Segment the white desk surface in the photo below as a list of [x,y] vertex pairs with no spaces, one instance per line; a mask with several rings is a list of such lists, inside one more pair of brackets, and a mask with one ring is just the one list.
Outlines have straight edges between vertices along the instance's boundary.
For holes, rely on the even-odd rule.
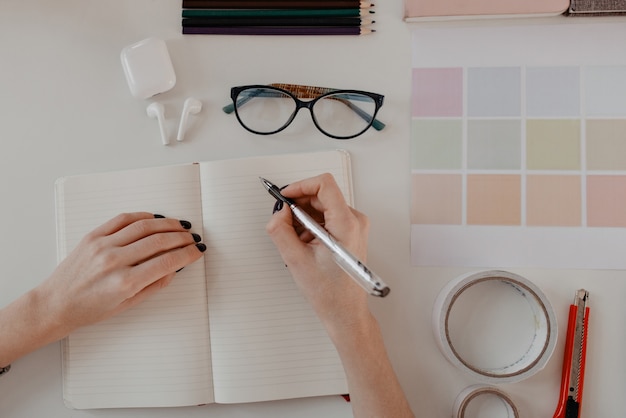
[[[3,193],[0,215],[2,219],[0,301],[2,307],[44,279],[56,265],[55,225],[53,185],[57,176],[213,159],[343,147],[353,153],[356,205],[371,217],[370,263],[390,284],[393,291],[385,300],[372,300],[372,308],[381,322],[392,361],[412,406],[418,417],[442,418],[451,416],[454,399],[464,387],[478,382],[448,363],[437,349],[430,324],[433,301],[444,283],[469,269],[459,268],[413,268],[409,261],[409,157],[411,57],[410,27],[402,21],[403,8],[401,0],[376,3],[376,34],[358,37],[257,37],[181,36],[179,1],[160,0],[107,1],[85,0],[32,1],[6,0],[0,3],[0,189]],[[621,398],[626,388],[625,344],[626,272],[616,271],[592,271],[516,269],[544,290],[559,317],[559,339],[555,353],[542,371],[523,382],[502,385],[526,418],[552,416],[558,395],[567,309],[577,288],[586,287],[592,294],[592,316],[582,417],[612,418],[622,415]],[[225,115],[220,107],[229,101],[229,87],[242,84],[281,82],[364,89],[385,94],[386,100],[379,117],[388,125],[383,132],[369,132],[354,141],[337,142],[317,132],[305,113],[286,133],[269,137],[254,136],[241,129],[233,115]],[[60,347],[56,342],[14,363],[11,373],[0,379],[0,417],[31,417],[350,417],[349,405],[338,397],[305,399],[242,405],[211,405],[191,408],[71,411],[62,403]],[[157,98],[165,105],[168,131],[174,136],[185,97],[194,96],[205,103],[201,114],[193,117],[185,142],[162,147],[156,122],[145,115],[146,102],[130,96],[118,55],[124,46],[150,36],[166,39],[178,78],[175,88]],[[612,38],[599,36],[598,43],[580,53],[603,58],[603,44]],[[482,22],[477,25],[493,25],[495,40],[501,23]],[[620,22],[622,29],[616,37],[623,40],[624,19],[596,21]],[[624,64],[624,51],[610,62]],[[441,62],[448,64],[456,61],[440,53]]]

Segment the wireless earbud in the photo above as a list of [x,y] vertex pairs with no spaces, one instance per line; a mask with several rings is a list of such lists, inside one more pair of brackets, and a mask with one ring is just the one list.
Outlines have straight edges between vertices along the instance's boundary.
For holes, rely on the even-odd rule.
[[185,100],[184,105],[181,116],[177,137],[177,141],[183,141],[187,123],[188,115],[191,114],[197,114],[201,111],[202,107],[202,103],[197,99],[190,97]]
[[147,106],[147,115],[151,118],[155,118],[158,122],[162,140],[163,145],[169,145],[169,139],[166,132],[164,124],[164,106],[160,103],[154,102]]

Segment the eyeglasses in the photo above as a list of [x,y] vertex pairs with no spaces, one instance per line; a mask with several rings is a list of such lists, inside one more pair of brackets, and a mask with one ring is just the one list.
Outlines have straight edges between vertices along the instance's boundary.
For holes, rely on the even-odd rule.
[[[256,134],[267,135],[282,131],[292,122],[301,108],[307,108],[310,112],[315,125],[323,134],[336,139],[350,139],[362,134],[371,126],[380,131],[386,126],[375,117],[383,103],[384,95],[356,90],[342,90],[319,87],[275,83],[268,85],[253,85],[234,87],[230,90],[233,103],[223,107],[223,111],[229,114],[234,111],[240,124],[249,131]],[[303,101],[303,98],[312,100]]]

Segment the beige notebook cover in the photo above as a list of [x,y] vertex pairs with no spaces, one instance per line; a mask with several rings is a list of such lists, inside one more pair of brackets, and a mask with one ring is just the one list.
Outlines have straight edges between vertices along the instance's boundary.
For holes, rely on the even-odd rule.
[[405,21],[473,18],[500,17],[518,17],[535,16],[556,15],[561,14],[569,8],[569,0],[405,0]]

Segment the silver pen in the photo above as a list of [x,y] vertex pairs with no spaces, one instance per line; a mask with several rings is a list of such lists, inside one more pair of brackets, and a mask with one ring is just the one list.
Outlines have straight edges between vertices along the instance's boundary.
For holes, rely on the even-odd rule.
[[337,264],[363,288],[370,294],[375,296],[384,297],[390,292],[390,288],[373,272],[363,263],[343,246],[327,231],[308,214],[302,209],[296,205],[294,201],[282,195],[278,187],[266,179],[259,177],[259,178],[266,189],[275,199],[288,205],[297,221],[331,251]]

